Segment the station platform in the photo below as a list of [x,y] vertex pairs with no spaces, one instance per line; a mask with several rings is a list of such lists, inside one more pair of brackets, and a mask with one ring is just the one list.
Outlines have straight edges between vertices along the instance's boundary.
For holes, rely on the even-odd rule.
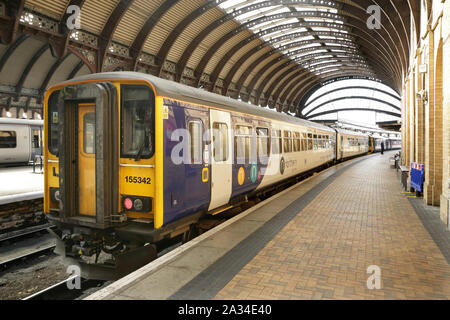
[[[264,201],[90,296],[86,300],[114,299],[174,299],[178,300],[215,299],[424,299],[450,299],[450,233],[439,221],[439,210],[423,206],[423,201],[403,192],[395,169],[390,168],[389,159],[395,152],[386,152],[352,160],[330,168],[299,183]],[[380,270],[380,288],[369,289],[368,282],[373,273],[372,265]]]
[[0,167],[0,205],[15,202],[27,200],[31,200],[44,197],[44,175],[40,173],[36,169],[36,173],[33,173],[33,166],[19,166],[17,167]]

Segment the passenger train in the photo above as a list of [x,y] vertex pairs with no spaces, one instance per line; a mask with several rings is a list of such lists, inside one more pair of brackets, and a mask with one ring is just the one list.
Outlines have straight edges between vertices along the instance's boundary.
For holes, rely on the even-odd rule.
[[69,261],[80,265],[85,278],[114,279],[156,258],[158,242],[180,236],[187,240],[201,217],[218,214],[228,209],[241,204],[251,197],[272,189],[281,182],[311,170],[369,152],[369,135],[331,128],[294,117],[256,107],[236,100],[145,74],[130,72],[115,72],[87,75],[54,86],[46,92],[44,105],[45,133],[45,188],[44,211],[51,222],[57,227],[54,232],[58,240],[57,252],[65,256]]
[[27,164],[32,161],[36,155],[42,155],[43,125],[43,120],[37,120],[16,119],[8,118],[0,118],[0,165],[11,164]]

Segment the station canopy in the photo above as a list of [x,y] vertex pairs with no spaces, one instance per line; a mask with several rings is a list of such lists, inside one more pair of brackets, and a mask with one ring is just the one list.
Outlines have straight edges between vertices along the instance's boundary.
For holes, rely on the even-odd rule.
[[[0,2],[1,43],[0,48],[0,107],[41,108],[44,89],[57,82],[79,75],[96,72],[130,70],[151,74],[258,105],[302,116],[305,105],[316,88],[336,78],[367,79],[382,83],[398,93],[401,89],[402,76],[408,66],[409,52],[410,23],[415,21],[416,1],[367,0],[129,0],[21,0]],[[79,26],[69,27],[68,21],[74,22],[74,7],[80,10]]]

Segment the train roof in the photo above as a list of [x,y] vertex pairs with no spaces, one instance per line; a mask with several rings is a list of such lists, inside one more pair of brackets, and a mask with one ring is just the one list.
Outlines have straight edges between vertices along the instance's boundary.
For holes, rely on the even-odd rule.
[[354,135],[355,136],[367,137],[370,135],[359,132],[343,129],[336,128],[337,131],[342,134]]
[[200,89],[192,87],[144,73],[132,72],[106,72],[81,76],[62,83],[67,84],[77,81],[102,80],[124,79],[135,79],[144,80],[152,83],[158,96],[163,96],[202,105],[213,105],[231,111],[244,113],[271,119],[315,128],[332,132],[336,131],[326,126],[295,117],[272,111],[246,103],[238,101],[232,98],[223,96]]
[[43,126],[43,120],[35,120],[25,119],[7,118],[0,118],[0,124],[22,124],[39,126]]

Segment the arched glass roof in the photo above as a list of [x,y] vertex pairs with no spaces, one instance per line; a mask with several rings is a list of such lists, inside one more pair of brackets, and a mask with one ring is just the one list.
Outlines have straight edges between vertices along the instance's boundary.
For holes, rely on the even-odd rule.
[[349,79],[347,80],[337,81],[323,86],[312,94],[306,102],[301,112],[302,117],[313,120],[338,120],[341,118],[362,122],[374,124],[379,121],[384,121],[399,120],[401,117],[401,103],[399,95],[389,87],[382,83],[370,80],[356,79]]

